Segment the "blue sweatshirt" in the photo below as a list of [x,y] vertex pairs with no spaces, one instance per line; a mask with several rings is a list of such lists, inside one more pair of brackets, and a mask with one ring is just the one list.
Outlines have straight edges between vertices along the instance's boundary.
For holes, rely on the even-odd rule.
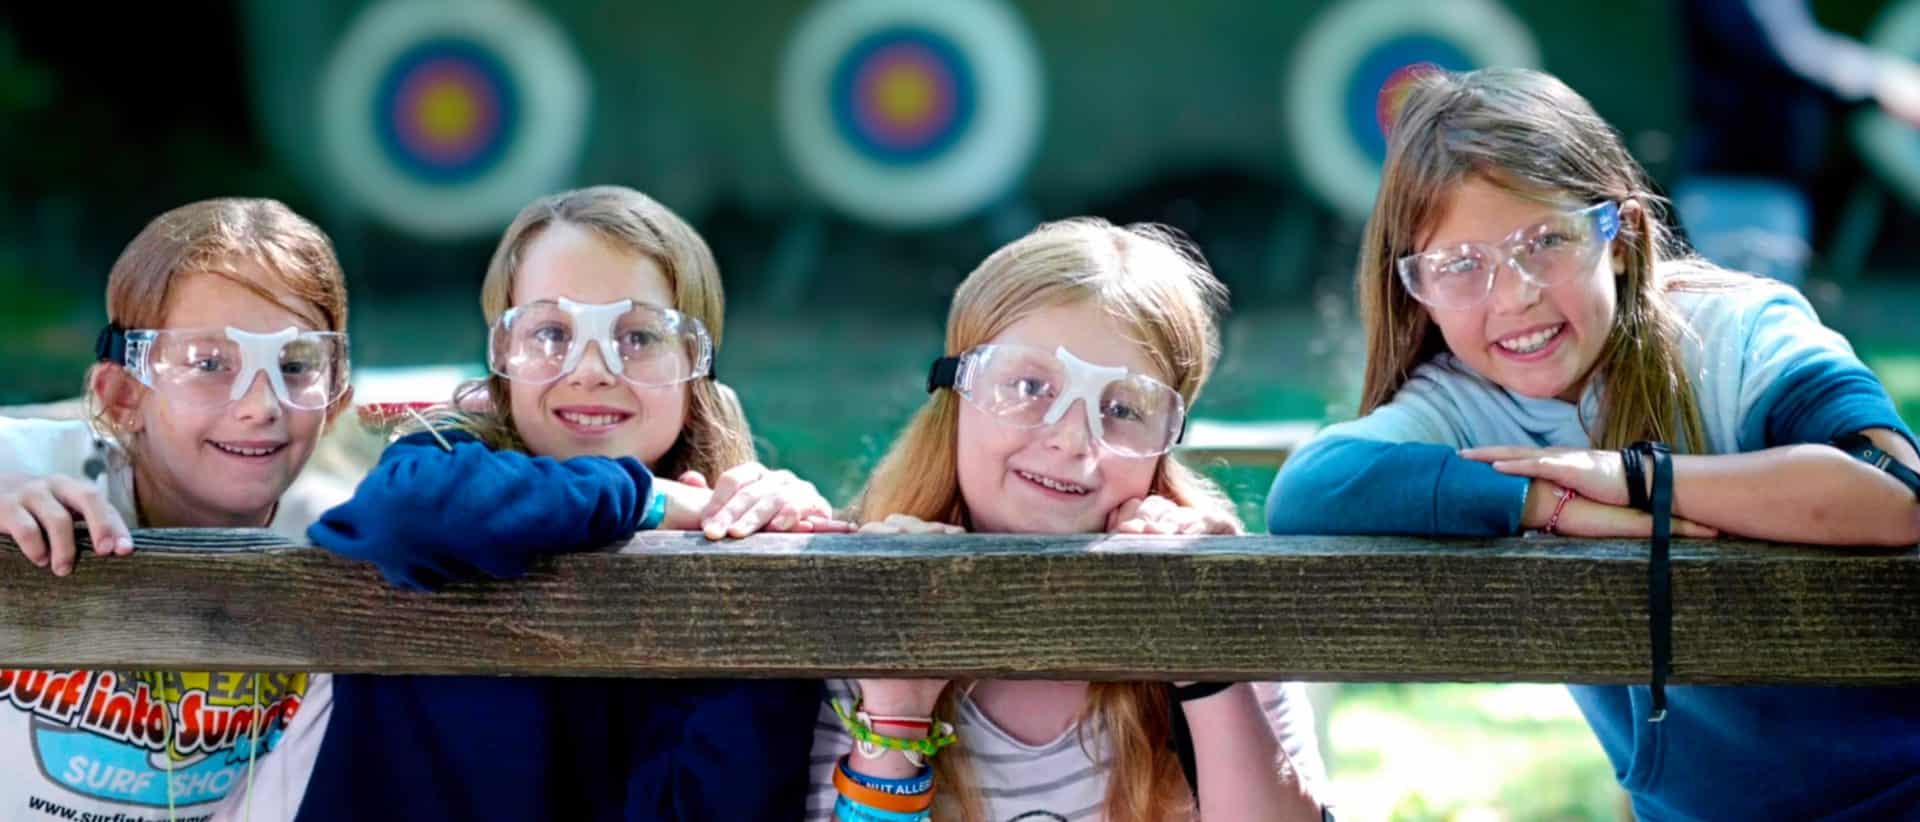
[[[1669,687],[1669,716],[1663,723],[1647,724],[1649,698],[1646,686],[1570,686],[1642,819],[1913,818],[1920,815],[1920,688]],[[1592,447],[1582,420],[1596,420],[1600,400],[1591,385],[1580,405],[1511,394],[1446,353],[1418,367],[1393,399],[1363,418],[1329,427],[1287,461],[1275,482],[1267,507],[1269,529],[1275,534],[1383,534],[1498,538],[1517,534],[1529,480],[1456,455],[1456,449],[1487,445]],[[1691,331],[1681,353],[1696,392],[1708,441],[1694,453],[1738,453],[1797,443],[1825,443],[1845,433],[1883,427],[1913,439],[1879,382],[1841,336],[1823,326],[1797,291],[1759,280],[1738,289],[1673,295]]]
[[[337,675],[331,717],[300,811],[300,819],[584,819],[693,820],[798,818],[804,804],[814,708],[821,696],[818,682]],[[560,461],[489,449],[469,435],[450,434],[451,453],[425,433],[396,441],[347,503],[327,512],[308,532],[313,542],[344,556],[372,561],[397,586],[428,591],[454,580],[521,576],[537,556],[595,550],[624,541],[637,531],[652,490],[652,475],[637,460],[588,457]]]

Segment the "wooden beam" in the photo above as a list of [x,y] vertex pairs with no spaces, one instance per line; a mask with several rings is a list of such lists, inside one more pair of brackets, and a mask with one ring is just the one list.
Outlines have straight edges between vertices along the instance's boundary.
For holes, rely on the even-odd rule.
[[[987,535],[914,537],[767,535],[720,545],[686,534],[646,534],[617,552],[570,555],[543,562],[523,580],[456,585],[435,595],[393,590],[370,566],[282,542],[266,531],[136,531],[137,554],[122,558],[84,558],[70,577],[58,578],[21,560],[0,535],[0,666],[28,667],[316,670],[392,673],[761,677],[869,674],[1110,679],[1639,682],[1648,674],[1645,549],[1641,543],[1550,539],[1444,542],[1383,538],[1203,538]],[[1673,550],[1675,683],[1920,684],[1920,557],[1913,552],[1821,549],[1736,542],[1680,542]]]
[[1212,462],[1235,466],[1279,468],[1295,450],[1307,443],[1322,426],[1314,421],[1235,422],[1193,419],[1181,443],[1174,448],[1174,455],[1190,466],[1202,469]]

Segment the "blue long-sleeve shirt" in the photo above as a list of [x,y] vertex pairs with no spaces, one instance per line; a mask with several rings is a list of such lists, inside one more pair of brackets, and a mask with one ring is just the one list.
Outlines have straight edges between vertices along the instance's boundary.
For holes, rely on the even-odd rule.
[[[680,820],[797,818],[804,804],[813,715],[819,683],[763,680],[708,681],[340,675],[336,678],[330,719],[300,811],[300,819],[581,819]],[[594,550],[626,540],[637,530],[652,491],[652,476],[637,460],[588,457],[562,461],[488,449],[474,438],[456,433],[449,452],[428,435],[409,436],[391,446],[349,502],[325,514],[308,533],[314,543],[345,556],[372,561],[397,586],[427,590],[462,579],[517,577],[541,555]]]
[[428,433],[412,434],[390,445],[347,502],[323,514],[307,533],[313,542],[342,556],[373,562],[394,585],[415,590],[435,590],[450,580],[519,577],[536,557],[598,549],[626,540],[637,532],[652,491],[652,475],[637,459],[590,457],[561,460],[490,449],[473,436],[458,431],[442,433],[452,446],[450,452]]
[[[1670,687],[1668,719],[1648,724],[1649,696],[1646,686],[1571,686],[1571,690],[1642,819],[1913,818],[1920,815],[1920,688]],[[1269,528],[1274,534],[1349,533],[1496,537],[1517,534],[1528,482],[1458,456],[1455,449],[1487,445],[1592,447],[1585,422],[1598,419],[1599,398],[1591,386],[1580,405],[1513,395],[1475,373],[1449,354],[1422,364],[1392,400],[1361,419],[1329,427],[1289,460],[1275,481],[1267,506]],[[1675,294],[1690,330],[1681,351],[1699,402],[1708,441],[1688,450],[1697,453],[1737,453],[1796,443],[1825,443],[1843,434],[1880,427],[1914,438],[1878,381],[1840,336],[1821,325],[1801,295],[1783,286],[1757,280],[1736,290]]]

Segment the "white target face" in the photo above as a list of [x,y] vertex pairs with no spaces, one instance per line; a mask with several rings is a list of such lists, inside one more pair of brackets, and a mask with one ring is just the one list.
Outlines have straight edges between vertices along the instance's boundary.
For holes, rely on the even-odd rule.
[[[1880,110],[1861,112],[1854,122],[1853,136],[1864,158],[1880,177],[1891,186],[1910,207],[1920,208],[1920,130]],[[1868,41],[1878,49],[1913,60],[1920,60],[1920,0],[1907,0],[1888,9],[1869,32]]]
[[1283,81],[1285,130],[1295,155],[1295,164],[1307,184],[1327,205],[1349,219],[1364,219],[1372,208],[1387,145],[1379,122],[1382,105],[1404,94],[1409,67],[1425,63],[1456,71],[1494,66],[1537,67],[1538,49],[1525,26],[1497,5],[1479,0],[1347,0],[1327,12],[1309,28]]
[[1039,57],[1023,21],[1001,0],[827,0],[802,18],[782,58],[778,90],[780,130],[787,152],[804,182],[832,207],[868,222],[903,227],[937,224],[973,214],[1016,185],[1030,163],[1040,138],[1043,106]]
[[339,41],[321,77],[319,100],[323,158],[331,175],[356,204],[394,226],[423,235],[454,236],[497,230],[527,203],[570,182],[586,137],[589,103],[588,78],[576,54],[557,27],[536,9],[515,0],[388,0],[365,9]]

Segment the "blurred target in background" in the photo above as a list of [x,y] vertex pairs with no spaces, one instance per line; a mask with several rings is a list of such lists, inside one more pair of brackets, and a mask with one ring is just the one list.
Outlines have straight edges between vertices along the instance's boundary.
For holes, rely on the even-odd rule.
[[1348,219],[1363,220],[1371,209],[1386,148],[1383,124],[1405,95],[1414,67],[1426,64],[1453,71],[1495,66],[1539,67],[1539,50],[1526,26],[1495,3],[1471,0],[1441,3],[1424,0],[1347,0],[1324,13],[1304,34],[1284,80],[1284,125],[1302,181],[1326,204]]
[[354,204],[396,227],[422,235],[454,236],[495,231],[532,198],[569,185],[587,133],[589,85],[581,62],[558,28],[533,7],[509,0],[450,3],[433,0],[390,0],[365,9],[339,40],[320,78],[322,156],[331,179]]
[[899,227],[929,226],[972,215],[1014,187],[1025,173],[1040,140],[1043,116],[1040,59],[1023,21],[1000,0],[945,0],[939,4],[884,0],[832,0],[812,8],[797,26],[781,59],[778,93],[780,128],[786,154],[807,186],[831,207],[868,222]]

